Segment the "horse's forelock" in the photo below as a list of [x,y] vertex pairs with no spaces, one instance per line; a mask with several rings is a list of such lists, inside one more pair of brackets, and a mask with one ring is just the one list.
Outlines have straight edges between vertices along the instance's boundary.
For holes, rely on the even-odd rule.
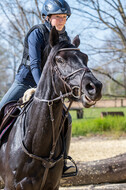
[[57,44],[57,45],[52,48],[51,48],[49,44],[47,44],[44,50],[42,59],[42,63],[45,63],[43,64],[41,65],[43,66],[44,65],[45,68],[48,67],[48,64],[52,66],[52,68],[55,64],[55,57],[57,54],[59,50],[59,49],[64,48],[72,47],[74,46],[66,41],[61,41],[61,42]]
[[50,63],[54,65],[56,63],[54,61],[56,60],[54,59],[60,49],[65,48],[74,47],[74,46],[66,41],[63,41],[61,42],[52,48],[49,55],[48,60]]

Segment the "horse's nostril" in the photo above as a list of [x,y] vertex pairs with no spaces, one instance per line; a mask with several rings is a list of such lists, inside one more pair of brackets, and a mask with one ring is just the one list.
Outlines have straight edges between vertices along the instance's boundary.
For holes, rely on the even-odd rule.
[[96,89],[94,84],[92,83],[90,83],[86,85],[86,89],[90,95],[94,95],[96,93]]

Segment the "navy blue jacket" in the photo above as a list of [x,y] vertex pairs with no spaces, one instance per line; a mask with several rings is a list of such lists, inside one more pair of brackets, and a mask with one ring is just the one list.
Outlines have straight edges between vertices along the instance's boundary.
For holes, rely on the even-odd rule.
[[[21,63],[20,68],[16,76],[16,80],[17,80],[26,85],[30,87],[35,87],[38,83],[41,75],[41,71],[40,66],[42,61],[41,58],[42,53],[44,50],[46,44],[44,40],[45,39],[42,32],[39,28],[37,28],[33,30],[28,37],[28,44],[30,63],[30,68],[28,65],[22,64]],[[64,31],[60,34],[68,40],[70,40],[70,39],[67,35],[67,34],[64,29]],[[48,30],[49,32],[49,29]]]

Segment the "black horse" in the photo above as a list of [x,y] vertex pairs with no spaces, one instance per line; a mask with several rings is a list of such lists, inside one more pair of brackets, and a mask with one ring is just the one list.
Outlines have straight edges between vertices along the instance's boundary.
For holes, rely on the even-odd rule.
[[87,66],[87,56],[80,51],[77,47],[79,44],[79,40],[77,37],[74,41],[74,45],[67,42],[59,42],[59,36],[54,27],[50,34],[50,44],[52,48],[45,65],[37,88],[32,102],[24,108],[24,112],[18,118],[9,134],[8,138],[6,140],[2,145],[0,151],[0,174],[5,184],[5,190],[58,190],[63,168],[64,158],[64,145],[62,132],[65,120],[67,118],[69,107],[63,119],[62,116],[64,103],[64,99],[68,98],[70,102],[70,107],[73,100],[75,101],[81,99],[85,108],[95,104],[101,97],[102,84],[95,78]]

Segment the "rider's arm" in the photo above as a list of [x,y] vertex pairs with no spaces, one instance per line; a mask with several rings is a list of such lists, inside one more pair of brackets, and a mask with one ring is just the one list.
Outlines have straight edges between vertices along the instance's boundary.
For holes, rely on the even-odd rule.
[[34,29],[36,30],[32,31],[28,38],[29,54],[30,62],[30,66],[33,77],[36,83],[37,84],[38,84],[41,74],[40,68],[41,62],[41,55],[43,50],[45,46],[44,39],[42,33],[38,30],[40,29]]

